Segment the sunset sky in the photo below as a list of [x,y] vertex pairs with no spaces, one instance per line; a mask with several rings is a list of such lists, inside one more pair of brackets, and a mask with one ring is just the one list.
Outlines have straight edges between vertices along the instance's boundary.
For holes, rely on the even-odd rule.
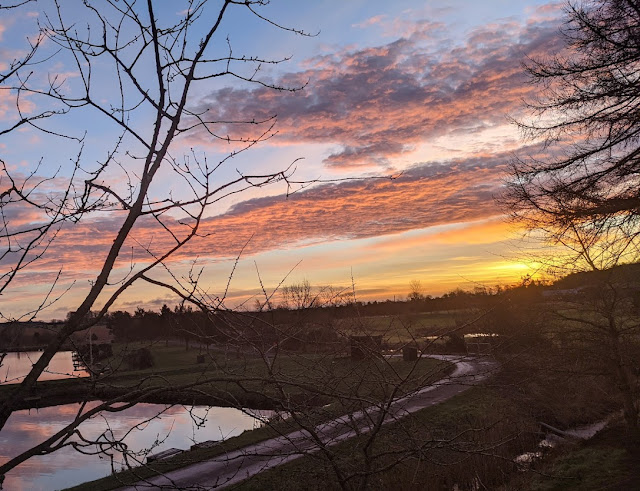
[[[222,295],[233,270],[227,298],[229,306],[261,296],[259,273],[266,290],[305,279],[313,285],[355,286],[360,301],[407,296],[411,280],[421,280],[425,294],[438,295],[453,289],[516,283],[523,275],[536,273],[522,248],[518,226],[504,222],[505,211],[493,199],[501,193],[509,161],[539,151],[535,141],[524,141],[512,121],[528,117],[522,102],[534,98],[538,89],[528,83],[522,65],[528,57],[541,58],[561,51],[562,4],[539,1],[421,1],[321,0],[310,2],[275,0],[260,12],[280,24],[301,29],[315,36],[296,36],[232,11],[217,41],[225,50],[227,34],[235,53],[273,58],[292,56],[287,63],[264,66],[260,75],[271,84],[306,87],[298,92],[280,92],[228,78],[199,84],[188,105],[194,113],[206,109],[219,120],[277,117],[276,136],[226,162],[217,175],[221,182],[242,173],[278,171],[295,162],[294,180],[307,182],[287,197],[283,183],[234,195],[210,208],[202,225],[207,237],[195,240],[173,257],[168,265],[178,278],[186,276],[196,257],[196,270],[204,268],[200,284],[210,295]],[[41,259],[33,263],[0,298],[0,312],[7,318],[20,316],[39,305],[57,275],[54,297],[64,293],[61,299],[39,315],[41,319],[62,318],[82,300],[124,215],[113,212],[86,216],[80,223],[64,227]],[[35,175],[53,177],[48,192],[69,177],[70,161],[78,152],[77,144],[29,128],[0,137],[0,155],[13,175],[23,179],[43,160]],[[112,148],[119,133],[88,110],[42,122],[44,128],[86,137],[82,157],[90,168]],[[44,13],[30,4],[0,14],[0,72],[26,49],[26,36],[34,36]],[[167,248],[171,240],[152,220],[141,220],[112,277],[115,283],[150,259],[140,244],[156,252]],[[171,154],[218,162],[231,150],[200,129],[176,140]],[[115,309],[158,308],[164,303],[174,305],[177,299],[167,291],[140,284],[123,293]],[[45,81],[44,66],[72,89],[78,78],[73,66],[55,58],[32,70]],[[188,191],[166,170],[153,188],[154,197],[178,196]],[[16,122],[15,93],[0,90],[0,130]],[[15,207],[4,213],[13,226],[27,226],[42,218]],[[115,82],[106,75],[95,82],[106,103],[113,94]],[[180,16],[178,2],[164,2],[160,18]],[[36,113],[41,102],[36,97],[24,99],[22,109]],[[137,122],[143,132],[150,126],[142,117]],[[167,217],[177,227],[179,216]],[[6,177],[0,183],[0,191],[8,185]],[[11,263],[0,263],[3,274]],[[234,270],[234,261],[245,247]]]

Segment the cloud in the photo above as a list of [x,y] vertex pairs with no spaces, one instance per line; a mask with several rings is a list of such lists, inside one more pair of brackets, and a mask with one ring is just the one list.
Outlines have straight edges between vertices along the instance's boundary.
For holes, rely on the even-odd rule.
[[549,21],[554,21],[564,14],[566,6],[566,2],[553,2],[541,5],[531,8],[527,8],[528,14],[528,18],[527,22],[530,24],[534,24]]
[[498,189],[507,160],[506,156],[493,157],[438,163],[427,163],[413,167],[395,180],[381,179],[365,179],[324,185],[295,194],[285,201],[282,197],[259,198],[241,203],[235,206],[226,214],[212,222],[223,221],[251,224],[248,229],[254,229],[258,235],[272,236],[267,232],[274,230],[285,244],[316,237],[320,240],[364,238],[482,217],[495,214],[495,206],[491,197]]
[[435,235],[432,240],[446,244],[468,244],[475,245],[490,244],[498,240],[506,240],[512,238],[522,233],[522,229],[520,229],[512,223],[508,223],[503,219],[500,218],[466,224],[462,227],[442,232]]
[[[263,119],[277,114],[279,134],[276,141],[283,143],[319,143],[332,145],[333,149],[324,161],[327,166],[335,168],[350,168],[368,166],[390,166],[393,159],[414,149],[416,145],[447,135],[480,133],[488,128],[507,124],[507,116],[520,114],[523,99],[531,96],[535,88],[528,84],[522,65],[524,58],[560,50],[556,17],[541,16],[538,22],[522,24],[509,20],[480,27],[471,32],[462,44],[447,38],[435,28],[424,27],[428,35],[415,33],[380,46],[346,50],[317,57],[307,62],[308,70],[286,74],[273,82],[278,85],[295,86],[310,82],[304,90],[291,94],[282,94],[266,88],[223,88],[206,95],[191,108],[195,112],[206,111],[211,120],[226,121],[250,118]],[[238,134],[245,136],[256,131],[255,125],[239,125],[217,124],[210,128],[219,135]],[[206,132],[200,131],[191,136],[192,143],[206,144],[212,140]]]
[[[406,167],[397,179],[357,179],[317,185],[290,195],[261,197],[238,203],[222,214],[202,220],[201,235],[175,254],[167,265],[185,269],[194,258],[205,264],[236,256],[246,244],[244,256],[329,242],[384,237],[450,224],[477,223],[462,230],[435,233],[430,238],[442,244],[488,244],[505,230],[494,221],[500,213],[492,198],[498,194],[516,143],[499,136],[507,114],[515,116],[534,88],[527,84],[520,64],[526,55],[535,57],[559,51],[556,16],[551,8],[524,25],[508,20],[473,29],[462,43],[448,38],[445,30],[433,24],[415,21],[405,36],[380,46],[344,49],[305,61],[304,71],[281,75],[273,83],[296,86],[312,81],[304,91],[288,95],[261,88],[230,87],[214,90],[193,103],[191,110],[221,121],[278,115],[279,134],[271,142],[275,145],[317,143],[327,148],[323,163],[332,170]],[[93,280],[125,216],[117,213],[63,227],[43,258],[36,263],[21,285],[50,283],[58,270],[64,266],[64,282]],[[119,256],[111,281],[116,282],[174,245],[174,237],[150,218],[139,220]],[[477,138],[482,147],[460,152],[461,158],[432,160],[418,157],[420,148],[436,144],[460,150],[455,142]],[[210,129],[220,135],[249,134],[257,129],[255,124],[237,125],[219,124]],[[14,227],[38,219],[26,210],[7,211]],[[189,228],[165,215],[166,226],[183,237]],[[211,145],[211,137],[201,130],[190,137],[193,145]],[[494,137],[486,142],[486,135],[495,129]],[[158,294],[155,304],[166,301]],[[540,146],[528,149],[535,154]]]
[[435,230],[428,229],[413,237],[404,237],[400,240],[397,236],[392,236],[369,245],[367,249],[380,252],[399,251],[407,251],[421,247],[428,243],[432,245],[447,245],[456,246],[493,244],[500,241],[504,241],[514,237],[521,232],[514,224],[506,222],[504,217],[494,217],[484,220],[458,223],[446,226],[444,230],[435,229]]
[[388,17],[386,14],[381,14],[379,15],[373,16],[360,23],[353,24],[352,27],[362,28],[366,28],[371,26],[374,25],[379,24],[383,21]]
[[[436,163],[424,163],[409,169],[396,179],[362,179],[323,184],[297,192],[287,197],[281,195],[256,198],[236,204],[224,214],[204,219],[199,227],[202,238],[195,239],[173,256],[172,261],[188,261],[194,258],[228,258],[237,255],[248,240],[245,255],[276,249],[283,249],[330,241],[358,239],[381,236],[446,224],[486,219],[498,215],[493,198],[500,190],[510,155],[503,154]],[[39,263],[39,269],[57,271],[62,264],[66,271],[93,272],[100,266],[124,216],[114,216],[107,219],[88,221],[62,228],[51,248]],[[150,252],[159,256],[174,244],[172,236],[150,218],[143,218],[137,223],[115,266],[125,272],[133,265],[138,267],[151,259]],[[165,223],[178,236],[186,234],[189,229],[174,219],[166,218]]]

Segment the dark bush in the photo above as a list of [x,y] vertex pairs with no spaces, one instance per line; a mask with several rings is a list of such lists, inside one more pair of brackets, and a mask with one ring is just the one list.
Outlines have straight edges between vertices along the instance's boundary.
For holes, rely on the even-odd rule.
[[135,370],[150,368],[154,366],[154,361],[153,356],[151,352],[148,348],[140,348],[128,354],[125,357],[125,361],[129,368]]
[[445,350],[449,352],[462,353],[466,352],[466,345],[463,336],[459,334],[455,333],[451,333],[446,336],[447,340],[445,346]]

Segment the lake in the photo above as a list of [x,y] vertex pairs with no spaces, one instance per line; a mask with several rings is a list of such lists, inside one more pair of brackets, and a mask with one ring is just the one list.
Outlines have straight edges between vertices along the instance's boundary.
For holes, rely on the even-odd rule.
[[[262,425],[265,420],[273,415],[273,411],[243,410],[219,407],[170,406],[155,404],[139,404],[131,408],[115,413],[103,413],[83,423],[79,428],[86,438],[96,438],[103,434],[108,438],[121,438],[128,432],[125,441],[130,451],[141,452],[137,459],[144,462],[146,453],[155,453],[170,448],[188,449],[192,444],[209,440],[221,441]],[[69,446],[49,455],[33,457],[7,474],[4,483],[4,490],[31,491],[60,489],[109,475],[114,470],[122,469],[122,454],[114,451],[113,464],[108,457],[99,455],[83,455]],[[67,404],[48,408],[16,411],[12,414],[0,435],[0,463],[6,462],[11,457],[36,445],[68,424],[80,408],[80,404]],[[99,402],[90,402],[86,407],[95,407]]]
[[[43,353],[39,351],[28,351],[26,352],[13,352],[7,353],[0,367],[0,385],[16,383],[20,383],[29,372],[34,364]],[[37,380],[53,380],[88,376],[88,372],[82,368],[75,368],[73,361],[73,351],[64,351],[55,353],[48,367]]]

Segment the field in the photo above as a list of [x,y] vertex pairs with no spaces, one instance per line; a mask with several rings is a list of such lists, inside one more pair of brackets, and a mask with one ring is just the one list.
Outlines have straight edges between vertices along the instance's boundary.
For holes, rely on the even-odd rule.
[[456,310],[409,314],[398,316],[377,316],[342,319],[337,322],[337,328],[347,335],[364,333],[371,335],[383,335],[388,345],[402,345],[413,342],[423,343],[432,337],[445,335],[473,318],[474,312],[469,309]]
[[[147,378],[149,385],[161,379],[163,384],[174,385],[205,377],[219,380],[198,386],[199,391],[214,393],[223,402],[242,406],[242,394],[258,392],[272,403],[278,403],[278,388],[286,388],[287,408],[296,412],[296,421],[286,420],[272,422],[266,427],[251,431],[230,439],[213,448],[184,453],[174,459],[146,466],[74,488],[97,490],[108,489],[146,477],[196,462],[275,436],[297,430],[304,425],[313,425],[401,394],[441,378],[450,365],[431,359],[422,359],[416,362],[406,362],[399,358],[354,361],[346,357],[337,358],[320,355],[288,355],[277,359],[268,367],[258,358],[231,359],[227,360],[220,354],[211,356],[212,360],[197,372],[187,372],[192,369],[183,367],[184,363],[192,363],[195,355],[179,347],[156,346],[152,352],[163,360],[155,369],[119,374],[113,378],[112,383],[126,384],[135,379]],[[174,395],[185,403],[190,394],[179,392]],[[242,382],[238,386],[227,381],[230,376]]]
[[[617,445],[555,449],[541,465],[554,478],[522,474],[512,459],[520,453],[534,450],[540,437],[538,421],[564,428],[595,421],[620,407],[620,399],[604,374],[593,374],[590,358],[582,356],[587,338],[584,323],[562,320],[571,311],[567,303],[541,301],[531,304],[498,303],[484,318],[476,308],[389,316],[369,316],[333,319],[327,324],[335,336],[324,344],[301,338],[294,348],[265,343],[253,345],[212,344],[208,347],[175,339],[114,344],[114,356],[101,362],[114,370],[100,377],[88,395],[103,399],[136,390],[146,393],[140,401],[298,410],[304,424],[314,424],[428,384],[441,377],[446,367],[433,361],[405,362],[399,357],[371,357],[360,361],[349,358],[349,335],[382,336],[384,353],[394,353],[407,344],[442,352],[450,348],[449,341],[476,333],[500,333],[491,342],[494,356],[502,363],[502,372],[486,387],[477,387],[437,407],[425,409],[409,419],[384,427],[371,446],[364,435],[332,447],[331,457],[306,457],[266,472],[241,485],[241,489],[279,489],[285,481],[290,488],[323,489],[341,487],[340,476],[334,472],[336,466],[346,470],[351,488],[364,485],[378,489],[426,487],[430,489],[482,486],[492,489],[565,489],[597,489],[604,481],[579,462],[590,461],[606,474],[632,480],[630,460],[634,458],[618,441]],[[119,484],[116,478],[128,482],[193,463],[300,427],[285,420],[231,439],[214,448],[186,453],[167,461],[82,486],[76,489],[111,489]],[[295,323],[277,325],[280,334],[294,338],[321,325],[312,316]],[[130,355],[147,348],[154,364],[145,368],[131,366]],[[39,385],[39,391],[67,391],[79,381],[60,381]]]
[[[283,353],[265,359],[255,354],[207,350],[203,348],[186,351],[184,347],[145,343],[138,345],[120,345],[115,347],[113,357],[102,362],[104,366],[110,367],[114,370],[94,380],[73,379],[39,382],[32,396],[40,396],[39,405],[59,404],[89,398],[106,400],[136,390],[140,395],[139,401],[150,402],[239,406],[269,409],[280,407],[281,391],[286,391],[290,400],[300,405],[311,406],[330,404],[335,397],[346,399],[357,388],[362,397],[383,398],[392,390],[408,391],[441,377],[445,364],[431,360],[421,360],[418,364],[404,362],[398,358],[386,359],[380,358],[356,361],[347,357],[313,353]],[[142,349],[148,349],[154,361],[154,366],[146,369],[131,369],[124,360],[127,354]],[[0,386],[0,396],[10,390],[11,386]],[[199,355],[203,363],[197,363]]]

